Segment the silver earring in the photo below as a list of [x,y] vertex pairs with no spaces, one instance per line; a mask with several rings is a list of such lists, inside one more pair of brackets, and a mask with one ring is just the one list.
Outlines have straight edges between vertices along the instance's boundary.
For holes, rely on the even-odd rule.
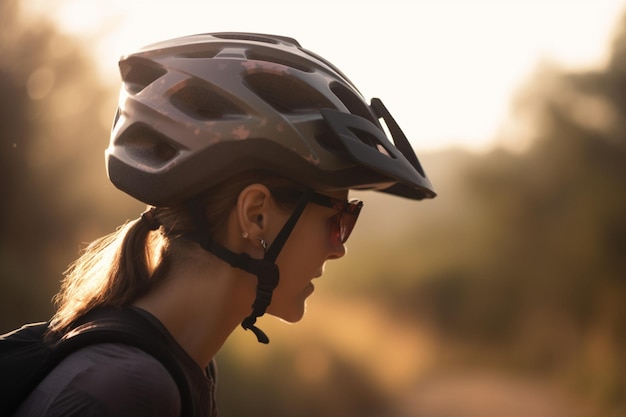
[[247,237],[249,236],[247,232],[242,232],[242,237],[245,239],[249,238]]
[[259,239],[260,245],[264,248],[262,249],[267,250],[267,245],[266,241],[262,238],[261,237],[257,237],[258,241]]

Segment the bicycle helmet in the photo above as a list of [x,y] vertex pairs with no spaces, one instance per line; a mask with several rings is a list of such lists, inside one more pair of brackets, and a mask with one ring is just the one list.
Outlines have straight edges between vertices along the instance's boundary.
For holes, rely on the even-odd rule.
[[[151,45],[120,59],[120,68],[123,84],[106,158],[109,178],[116,187],[144,203],[155,206],[187,205],[196,225],[197,231],[186,236],[231,265],[257,275],[257,293],[251,315],[242,322],[243,328],[253,330],[260,342],[268,343],[269,338],[253,324],[265,312],[280,278],[276,259],[308,201],[310,190],[372,189],[417,200],[436,196],[430,182],[404,134],[380,100],[374,98],[369,105],[351,81],[328,61],[301,47],[296,40],[281,36],[247,33],[211,33],[183,37]],[[213,186],[247,170],[265,170],[290,178],[308,189],[297,204],[291,216],[267,251],[264,259],[254,259],[245,253],[237,254],[217,243],[208,235],[206,221],[196,197]],[[380,119],[384,121],[394,143],[387,138]]]
[[[306,186],[319,190],[348,189],[374,189],[414,199],[435,197],[431,184],[404,135],[380,100],[374,99],[369,106],[354,85],[338,69],[321,57],[302,48],[296,40],[279,36],[245,33],[210,33],[184,37],[150,45],[121,59],[120,64],[123,86],[106,158],[109,178],[121,190],[150,205],[167,206],[178,204],[222,181],[245,170],[262,169],[285,175]],[[384,120],[395,141],[395,146],[388,140],[380,123],[380,117]]]

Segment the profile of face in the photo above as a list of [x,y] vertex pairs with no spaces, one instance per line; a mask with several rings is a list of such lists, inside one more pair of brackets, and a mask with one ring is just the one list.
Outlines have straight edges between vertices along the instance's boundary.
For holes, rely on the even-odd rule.
[[[306,300],[314,291],[312,280],[321,277],[324,271],[324,266],[327,261],[339,259],[346,254],[345,244],[339,239],[333,239],[332,236],[336,229],[337,209],[316,204],[309,203],[302,214],[278,257],[277,262],[280,272],[280,281],[273,294],[272,301],[268,308],[267,313],[292,323],[300,320],[304,316],[306,305]],[[342,201],[346,200],[348,191],[340,191],[326,195]],[[284,210],[282,222],[286,221],[291,213]]]

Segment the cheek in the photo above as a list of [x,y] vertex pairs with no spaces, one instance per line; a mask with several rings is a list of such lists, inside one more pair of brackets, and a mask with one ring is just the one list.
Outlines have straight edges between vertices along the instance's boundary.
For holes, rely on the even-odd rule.
[[302,258],[310,258],[314,260],[325,259],[330,247],[329,230],[327,218],[318,217],[309,222],[301,230],[298,241],[297,250]]
[[290,280],[290,281],[297,280],[309,279],[313,277],[314,272],[320,264],[321,255],[312,246],[305,243],[303,243],[285,253],[285,257],[278,262],[281,274],[281,282],[283,277]]
[[329,244],[329,232],[327,219],[317,217],[305,219],[309,221],[297,225],[278,259],[282,274],[284,268],[284,273],[295,274],[307,274],[306,278],[311,279],[310,273],[315,274],[321,266],[328,256]]

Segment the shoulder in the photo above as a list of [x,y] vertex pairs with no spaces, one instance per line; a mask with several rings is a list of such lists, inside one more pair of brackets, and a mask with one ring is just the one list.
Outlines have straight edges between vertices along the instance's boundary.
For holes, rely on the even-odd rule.
[[178,416],[180,412],[180,398],[177,386],[167,370],[159,361],[139,349],[125,345],[108,343],[90,346],[71,354],[56,367],[39,386],[37,390],[40,395],[48,396],[47,401],[50,405],[46,416],[63,415],[124,416]]

